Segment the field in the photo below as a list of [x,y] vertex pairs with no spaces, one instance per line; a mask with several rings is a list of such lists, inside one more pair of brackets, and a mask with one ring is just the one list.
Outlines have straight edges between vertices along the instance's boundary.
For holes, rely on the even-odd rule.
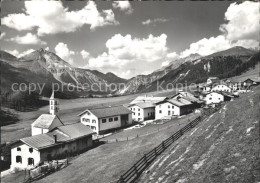
[[[79,122],[79,118],[77,115],[88,107],[96,107],[114,105],[120,105],[127,104],[138,96],[141,95],[146,95],[144,94],[134,94],[134,95],[106,98],[92,98],[65,100],[59,100],[59,104],[60,110],[58,114],[62,121],[67,124]],[[21,138],[26,137],[31,135],[31,123],[42,114],[49,112],[49,105],[41,108],[36,111],[28,112],[23,112],[11,111],[17,115],[19,120],[17,123],[1,127],[1,143],[17,140]],[[148,93],[148,95],[159,96],[169,96],[175,94],[175,91],[166,91],[162,92],[154,92]]]
[[142,175],[138,182],[146,183],[151,182],[161,183],[164,182],[175,182],[179,183],[190,182],[249,182],[260,182],[260,151],[259,140],[260,96],[260,86],[253,93],[249,93],[242,96],[234,102],[227,103],[220,111],[212,115],[209,119],[202,122],[196,127],[185,135],[154,162],[149,169],[149,173]]

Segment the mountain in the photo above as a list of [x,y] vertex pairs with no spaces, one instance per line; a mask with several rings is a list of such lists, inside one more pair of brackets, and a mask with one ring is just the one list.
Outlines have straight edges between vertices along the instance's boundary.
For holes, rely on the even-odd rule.
[[240,46],[236,46],[226,50],[214,53],[203,58],[208,58],[220,56],[224,57],[225,56],[246,56],[253,55],[257,52],[249,49],[247,49],[245,48]]
[[194,83],[200,83],[205,82],[208,77],[213,76],[224,78],[240,75],[240,74],[253,67],[260,61],[260,53],[258,52],[243,48],[244,47],[235,47],[230,49],[218,52],[208,56],[202,57],[197,54],[188,56],[188,57],[173,61],[170,65],[145,76],[137,76],[133,78],[126,83],[126,88],[119,91],[118,90],[118,94],[122,94],[139,93],[145,92],[156,91],[159,86],[167,90],[167,86],[171,86],[180,83],[185,83],[189,84]]
[[32,52],[20,58],[17,58],[7,53],[2,51],[0,62],[4,68],[0,68],[4,71],[2,75],[4,82],[5,89],[10,88],[11,84],[15,82],[20,83],[45,83],[47,88],[46,90],[49,95],[49,91],[54,83],[60,88],[60,92],[64,94],[69,95],[76,97],[81,96],[86,96],[95,94],[102,95],[106,95],[112,93],[107,86],[108,86],[112,83],[118,84],[120,82],[126,82],[126,80],[122,79],[111,73],[104,74],[98,71],[94,71],[86,69],[79,68],[75,68],[55,54],[49,51],[41,49]]

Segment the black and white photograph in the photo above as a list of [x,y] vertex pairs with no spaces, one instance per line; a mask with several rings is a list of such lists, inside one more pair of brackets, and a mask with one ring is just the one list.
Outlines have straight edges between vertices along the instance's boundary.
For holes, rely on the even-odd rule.
[[130,1],[54,0],[1,0],[0,56],[1,106],[1,130],[0,163],[2,183],[186,183],[260,183],[260,5],[259,1],[150,1],[134,0]]

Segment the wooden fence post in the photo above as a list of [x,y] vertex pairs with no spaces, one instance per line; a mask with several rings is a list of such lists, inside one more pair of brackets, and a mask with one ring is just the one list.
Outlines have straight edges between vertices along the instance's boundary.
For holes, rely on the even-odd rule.
[[181,128],[180,133],[181,137],[183,134],[183,130]]

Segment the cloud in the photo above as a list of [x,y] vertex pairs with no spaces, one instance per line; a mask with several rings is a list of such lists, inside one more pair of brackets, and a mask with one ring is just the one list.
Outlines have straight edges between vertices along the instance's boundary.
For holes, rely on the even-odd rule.
[[67,45],[67,44],[60,42],[56,45],[55,50],[56,54],[61,58],[71,64],[75,63],[74,62],[72,56],[76,55],[75,54],[75,52],[70,50],[69,49]]
[[[122,36],[121,34],[117,34],[107,40],[106,45],[107,51],[101,54],[94,58],[94,57],[90,58],[87,65],[85,67],[92,69],[96,69],[104,71],[112,71],[116,73],[122,73],[122,69],[127,68],[135,69],[139,67],[140,69],[140,64],[147,64],[151,63],[160,62],[166,58],[168,53],[168,49],[166,44],[167,42],[167,35],[163,34],[157,36],[150,35],[146,38],[141,39],[139,38],[134,38],[129,34]],[[128,74],[133,74],[133,71]]]
[[197,53],[204,56],[236,46],[241,46],[250,49],[255,49],[259,48],[259,36],[260,38],[259,32],[260,28],[259,21],[259,6],[258,2],[253,2],[247,1],[239,4],[235,3],[232,3],[227,10],[225,14],[225,20],[228,21],[227,23],[220,25],[220,29],[222,32],[222,34],[216,37],[204,38],[194,43],[190,44],[189,48],[185,50],[181,53],[181,57],[185,57],[193,53]]
[[232,40],[260,40],[259,29],[260,31],[259,16],[259,2],[254,2],[246,1],[244,2],[239,4],[235,3],[232,3],[228,8],[225,14],[225,20],[229,22],[223,24],[220,26],[220,30],[225,34],[227,39]]
[[102,27],[108,25],[116,25],[120,23],[115,20],[113,11],[110,9],[99,12],[94,1],[88,1],[85,7],[79,10],[74,11],[70,11],[64,7],[61,1],[38,1],[25,1],[25,13],[15,14],[10,14],[2,18],[2,25],[6,25],[8,27],[13,28],[19,31],[24,30],[31,30],[36,27],[38,35],[53,34],[63,32],[74,32],[78,29],[85,25],[90,25],[90,29],[94,30],[98,27]]
[[133,10],[129,1],[114,1],[112,4],[114,8],[118,8],[122,11],[125,11],[126,14],[130,14],[133,13]]
[[161,23],[169,21],[167,20],[169,19],[161,18],[157,18],[152,20],[150,19],[148,19],[142,22],[143,25],[149,25],[150,24],[155,26],[157,22],[158,23]]
[[39,39],[37,36],[30,33],[28,33],[24,36],[17,36],[13,38],[9,39],[8,40],[8,41],[12,41],[17,43],[20,44],[30,44],[35,45],[37,44],[46,45],[47,43]]
[[84,50],[83,49],[80,53],[83,59],[89,58],[90,57],[90,53]]
[[170,59],[174,60],[179,58],[179,55],[175,52],[170,52],[172,53],[168,53],[166,57],[169,59]]
[[171,62],[172,61],[167,60],[163,62],[162,61],[161,67],[165,67],[168,66]]
[[30,49],[26,50],[21,53],[19,53],[19,50],[18,52],[15,48],[14,50],[4,50],[7,52],[17,57],[18,58],[22,57],[34,51],[36,50]]
[[226,38],[222,35],[220,35],[216,37],[212,37],[208,39],[206,38],[204,38],[194,43],[190,44],[190,47],[181,53],[181,56],[182,58],[191,55],[189,54],[193,54],[197,53],[203,56],[205,56],[213,53],[219,51],[224,50],[230,48],[230,41],[226,40]]
[[1,32],[0,39],[0,40],[4,38],[3,37],[7,36],[6,35],[6,33],[5,32]]

